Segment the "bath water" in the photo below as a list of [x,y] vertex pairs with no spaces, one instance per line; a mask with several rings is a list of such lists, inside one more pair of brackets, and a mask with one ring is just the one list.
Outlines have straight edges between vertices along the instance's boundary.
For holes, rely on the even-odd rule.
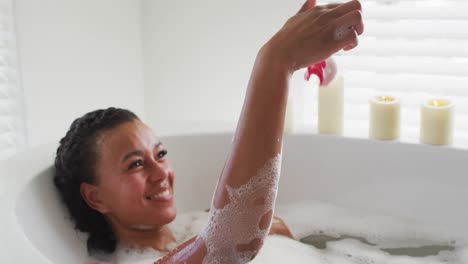
[[[281,217],[288,226],[296,240],[278,236],[268,236],[262,249],[257,256],[251,263],[256,264],[287,263],[302,264],[374,264],[431,264],[444,263],[463,264],[468,263],[468,244],[464,238],[460,238],[446,232],[442,228],[432,226],[419,222],[368,212],[359,211],[319,201],[300,201],[276,206],[275,215]],[[204,228],[208,219],[208,213],[202,212],[179,214],[170,226],[177,241],[174,247],[196,235]],[[107,257],[106,261],[89,263],[153,263],[164,254],[153,250],[133,250],[118,248],[117,252],[111,257]]]

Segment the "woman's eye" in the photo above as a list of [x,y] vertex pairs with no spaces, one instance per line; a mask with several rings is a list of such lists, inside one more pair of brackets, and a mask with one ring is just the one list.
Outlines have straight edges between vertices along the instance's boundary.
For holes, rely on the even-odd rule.
[[160,159],[164,158],[164,156],[166,156],[168,152],[167,150],[163,150],[159,152],[158,152],[157,156],[159,160]]
[[142,166],[143,165],[143,161],[142,160],[138,160],[130,164],[129,169],[131,169]]

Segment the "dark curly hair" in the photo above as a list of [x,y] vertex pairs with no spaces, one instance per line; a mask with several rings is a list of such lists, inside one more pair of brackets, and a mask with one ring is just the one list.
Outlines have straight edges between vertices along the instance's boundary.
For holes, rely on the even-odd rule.
[[121,124],[139,119],[134,113],[128,110],[110,107],[112,108],[96,110],[88,113],[74,121],[65,136],[61,140],[56,153],[54,183],[58,190],[60,195],[68,210],[77,230],[88,233],[87,245],[88,253],[91,254],[99,252],[108,253],[114,253],[117,242],[111,227],[103,214],[89,207],[82,197],[80,191],[80,186],[83,182],[91,184],[96,183],[96,177],[95,173],[98,148],[97,140],[102,133],[118,126]]

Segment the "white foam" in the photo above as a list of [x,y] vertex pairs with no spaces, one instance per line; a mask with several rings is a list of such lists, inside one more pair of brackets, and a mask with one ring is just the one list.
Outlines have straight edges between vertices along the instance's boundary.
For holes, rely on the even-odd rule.
[[[319,249],[301,242],[278,236],[268,236],[264,246],[252,263],[258,264],[275,263],[286,263],[305,264],[313,263],[320,264],[325,263],[348,264],[375,264],[379,263],[392,264],[425,264],[448,263],[461,264],[468,263],[468,248],[466,243],[459,238],[455,247],[453,241],[454,237],[444,232],[443,228],[426,225],[426,224],[374,213],[355,210],[317,201],[301,201],[282,205],[277,207],[276,213],[287,223],[296,239],[302,238],[312,234],[320,234],[339,237],[345,235],[362,237],[368,241],[350,238],[327,242],[325,249]],[[444,251],[423,257],[413,257],[402,255],[392,255],[381,249],[389,247],[403,248],[408,247],[420,247],[427,245],[452,246],[454,250]]]
[[[287,263],[302,264],[330,264],[375,264],[379,263],[392,264],[463,264],[468,263],[468,247],[465,239],[459,238],[447,233],[441,228],[414,221],[363,211],[352,209],[318,201],[299,201],[277,206],[275,214],[281,217],[289,227],[295,238],[299,239],[312,234],[322,234],[339,237],[345,235],[362,237],[370,243],[365,243],[356,239],[347,238],[328,242],[325,249],[319,249],[307,244],[281,236],[268,236],[262,248],[251,264],[282,264]],[[170,226],[179,244],[200,233],[208,220],[210,214],[203,212],[195,212],[178,215],[176,219]],[[416,257],[391,255],[380,249],[385,248],[426,246],[424,245],[449,245],[455,248],[451,251],[442,251],[435,255],[423,257]],[[113,259],[109,259],[107,263],[145,263],[152,264],[164,254],[153,250],[135,251],[119,249]],[[453,240],[457,241],[453,244]]]
[[[116,264],[152,264],[157,260],[163,257],[166,253],[149,248],[145,249],[132,249],[122,246],[118,246],[115,252],[111,255],[94,256],[94,258],[90,258],[88,262],[90,264],[105,264],[109,263]],[[199,233],[206,224],[208,217],[208,213],[204,212],[189,212],[191,213],[178,214],[175,220],[168,225],[175,238],[176,242],[168,246],[169,249],[172,249],[195,236]]]
[[371,243],[377,244],[382,247],[423,246],[436,244],[445,245],[451,244],[455,240],[461,240],[452,234],[448,234],[443,228],[409,220],[368,212],[352,209],[317,201],[299,201],[286,205],[278,206],[277,212],[291,228],[292,233],[295,238],[299,239],[308,235],[325,233],[332,236],[344,235],[358,236],[364,238]]
[[158,259],[162,258],[165,254],[165,253],[151,249],[131,249],[119,246],[113,254],[109,256],[102,256],[95,259],[90,259],[89,264],[105,264],[109,263],[116,264],[145,264],[154,263]]

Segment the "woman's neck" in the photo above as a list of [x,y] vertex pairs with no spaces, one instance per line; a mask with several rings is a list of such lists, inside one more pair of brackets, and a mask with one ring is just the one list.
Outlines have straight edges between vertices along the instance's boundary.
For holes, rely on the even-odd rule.
[[171,250],[168,247],[169,244],[176,242],[175,238],[167,224],[163,226],[161,227],[153,227],[139,226],[127,228],[118,228],[115,231],[120,245],[130,248],[152,248],[156,250],[163,252]]

